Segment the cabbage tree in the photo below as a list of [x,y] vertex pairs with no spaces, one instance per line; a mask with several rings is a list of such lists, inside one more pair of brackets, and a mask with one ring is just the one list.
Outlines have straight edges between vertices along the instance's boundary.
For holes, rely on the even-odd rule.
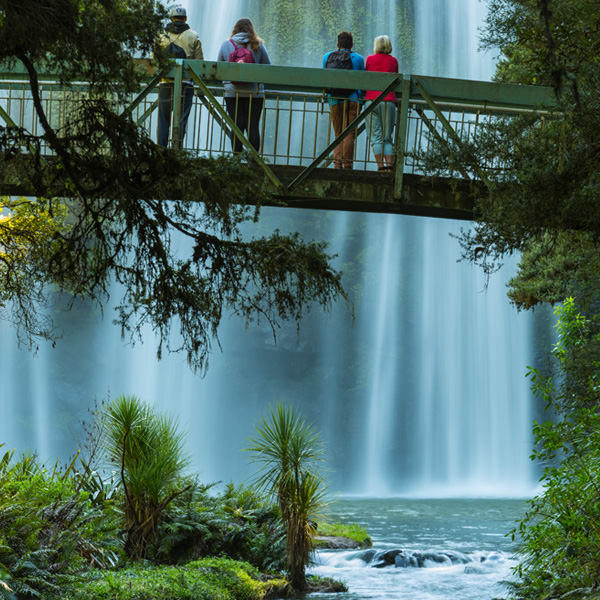
[[104,428],[104,446],[109,465],[120,473],[124,496],[124,508],[126,523],[125,552],[134,559],[146,557],[149,546],[155,539],[158,526],[165,509],[174,498],[181,493],[182,476],[189,462],[189,458],[184,451],[184,435],[178,431],[177,421],[156,411],[135,396],[119,396],[103,409],[101,417]]
[[278,503],[287,534],[286,548],[290,580],[294,588],[302,592],[306,587],[305,569],[310,563],[317,522],[327,504],[327,489],[325,479],[320,466],[323,460],[324,450],[315,427],[307,423],[301,415],[292,408],[277,403],[257,427],[257,436],[251,440],[248,450],[252,455],[254,462],[260,465],[256,482],[257,486],[271,494]]

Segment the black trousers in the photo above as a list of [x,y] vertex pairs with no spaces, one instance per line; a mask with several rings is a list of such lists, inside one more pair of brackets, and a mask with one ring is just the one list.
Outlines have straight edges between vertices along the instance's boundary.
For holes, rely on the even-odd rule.
[[[225,101],[228,114],[242,132],[246,134],[251,145],[258,151],[260,148],[260,137],[259,124],[264,102],[264,98],[258,98],[249,96],[239,97],[226,97]],[[233,152],[237,153],[243,151],[243,146],[240,140],[232,133],[232,144]]]

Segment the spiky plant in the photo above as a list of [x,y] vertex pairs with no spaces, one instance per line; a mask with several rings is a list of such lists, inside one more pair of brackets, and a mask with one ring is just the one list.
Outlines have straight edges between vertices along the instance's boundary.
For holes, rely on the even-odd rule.
[[125,499],[125,514],[127,525],[125,547],[127,554],[134,559],[145,558],[149,544],[154,540],[161,517],[165,509],[177,494],[181,493],[177,486],[190,459],[184,452],[184,435],[178,432],[177,420],[161,414],[135,396],[119,396],[107,405],[101,415],[105,432],[105,448],[109,464],[119,470]]
[[306,568],[309,564],[313,548],[313,538],[316,532],[315,521],[319,519],[327,503],[327,490],[324,476],[320,468],[324,453],[317,429],[312,425],[307,424],[303,417],[292,408],[277,403],[257,427],[257,437],[251,440],[248,450],[252,456],[252,460],[260,465],[255,485],[274,496],[280,508],[287,535],[286,547],[290,580],[294,588],[302,592],[306,587]]

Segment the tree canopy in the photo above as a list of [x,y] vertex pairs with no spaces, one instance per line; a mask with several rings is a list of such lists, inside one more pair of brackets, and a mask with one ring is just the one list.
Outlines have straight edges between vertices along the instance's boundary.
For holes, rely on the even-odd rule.
[[490,186],[478,201],[480,217],[472,230],[464,231],[460,237],[464,257],[492,272],[508,254],[520,253],[518,272],[509,283],[509,297],[518,307],[529,309],[543,303],[557,303],[558,339],[547,371],[530,370],[533,391],[551,413],[547,421],[533,425],[536,444],[532,458],[542,464],[541,492],[531,500],[526,514],[512,534],[520,542],[521,562],[516,571],[518,578],[511,584],[511,598],[534,600],[541,598],[598,598],[598,489],[598,381],[600,346],[598,323],[598,301],[600,289],[600,114],[597,90],[600,79],[599,47],[600,5],[595,0],[488,0],[490,10],[483,38],[484,46],[499,48],[501,55],[495,79],[502,81],[553,86],[556,97],[556,110],[551,114],[533,114],[487,128],[475,142],[464,149],[463,158],[482,163],[485,155],[497,156],[504,169],[489,173]]
[[463,150],[462,158],[483,166],[488,156],[495,156],[502,169],[488,172],[490,186],[477,200],[479,218],[474,227],[460,236],[464,257],[481,265],[488,272],[493,272],[507,255],[517,252],[521,257],[519,271],[510,283],[510,297],[519,308],[530,308],[544,302],[561,302],[570,295],[583,305],[591,303],[598,291],[598,242],[600,231],[600,156],[599,152],[600,114],[597,90],[600,79],[600,67],[597,61],[599,40],[596,33],[600,24],[600,6],[592,0],[489,0],[489,13],[482,40],[483,46],[499,50],[501,55],[496,75],[498,81],[553,86],[556,96],[556,110],[551,114],[525,115],[506,122],[495,122]]
[[[223,314],[228,310],[248,322],[264,318],[275,330],[281,320],[300,320],[315,302],[327,308],[339,298],[347,299],[324,243],[303,241],[299,235],[276,232],[256,239],[249,234],[269,193],[262,176],[240,157],[205,158],[157,146],[123,107],[132,94],[140,91],[149,74],[136,59],[149,56],[155,39],[164,26],[165,7],[152,0],[0,0],[0,59],[6,67],[23,65],[31,85],[31,96],[40,128],[38,133],[10,126],[0,127],[0,176],[4,183],[15,183],[29,190],[27,198],[0,198],[0,244],[0,311],[18,326],[21,337],[34,345],[39,338],[53,339],[58,333],[40,308],[58,291],[72,299],[85,298],[103,303],[113,282],[123,286],[117,319],[124,333],[137,336],[147,323],[160,335],[158,354],[165,350],[184,350],[192,367],[204,369]],[[64,83],[75,79],[87,82],[87,93],[79,96],[60,131],[52,126],[41,98],[38,76],[42,70],[54,72]],[[171,346],[169,333],[177,328],[179,341]],[[166,65],[164,57],[157,60],[158,72]]]

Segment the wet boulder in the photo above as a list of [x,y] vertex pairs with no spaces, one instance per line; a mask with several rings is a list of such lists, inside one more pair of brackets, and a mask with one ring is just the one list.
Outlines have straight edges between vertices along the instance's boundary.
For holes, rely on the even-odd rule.
[[401,550],[390,550],[377,555],[374,560],[378,561],[372,566],[375,568],[383,568],[389,566],[395,566],[395,559],[397,555],[401,553]]
[[414,568],[418,568],[418,562],[415,556],[411,554],[400,552],[395,558],[395,564],[396,568],[407,568],[411,567]]
[[369,564],[372,562],[375,557],[377,553],[374,549],[369,549],[361,554],[359,557],[361,559],[366,563]]

